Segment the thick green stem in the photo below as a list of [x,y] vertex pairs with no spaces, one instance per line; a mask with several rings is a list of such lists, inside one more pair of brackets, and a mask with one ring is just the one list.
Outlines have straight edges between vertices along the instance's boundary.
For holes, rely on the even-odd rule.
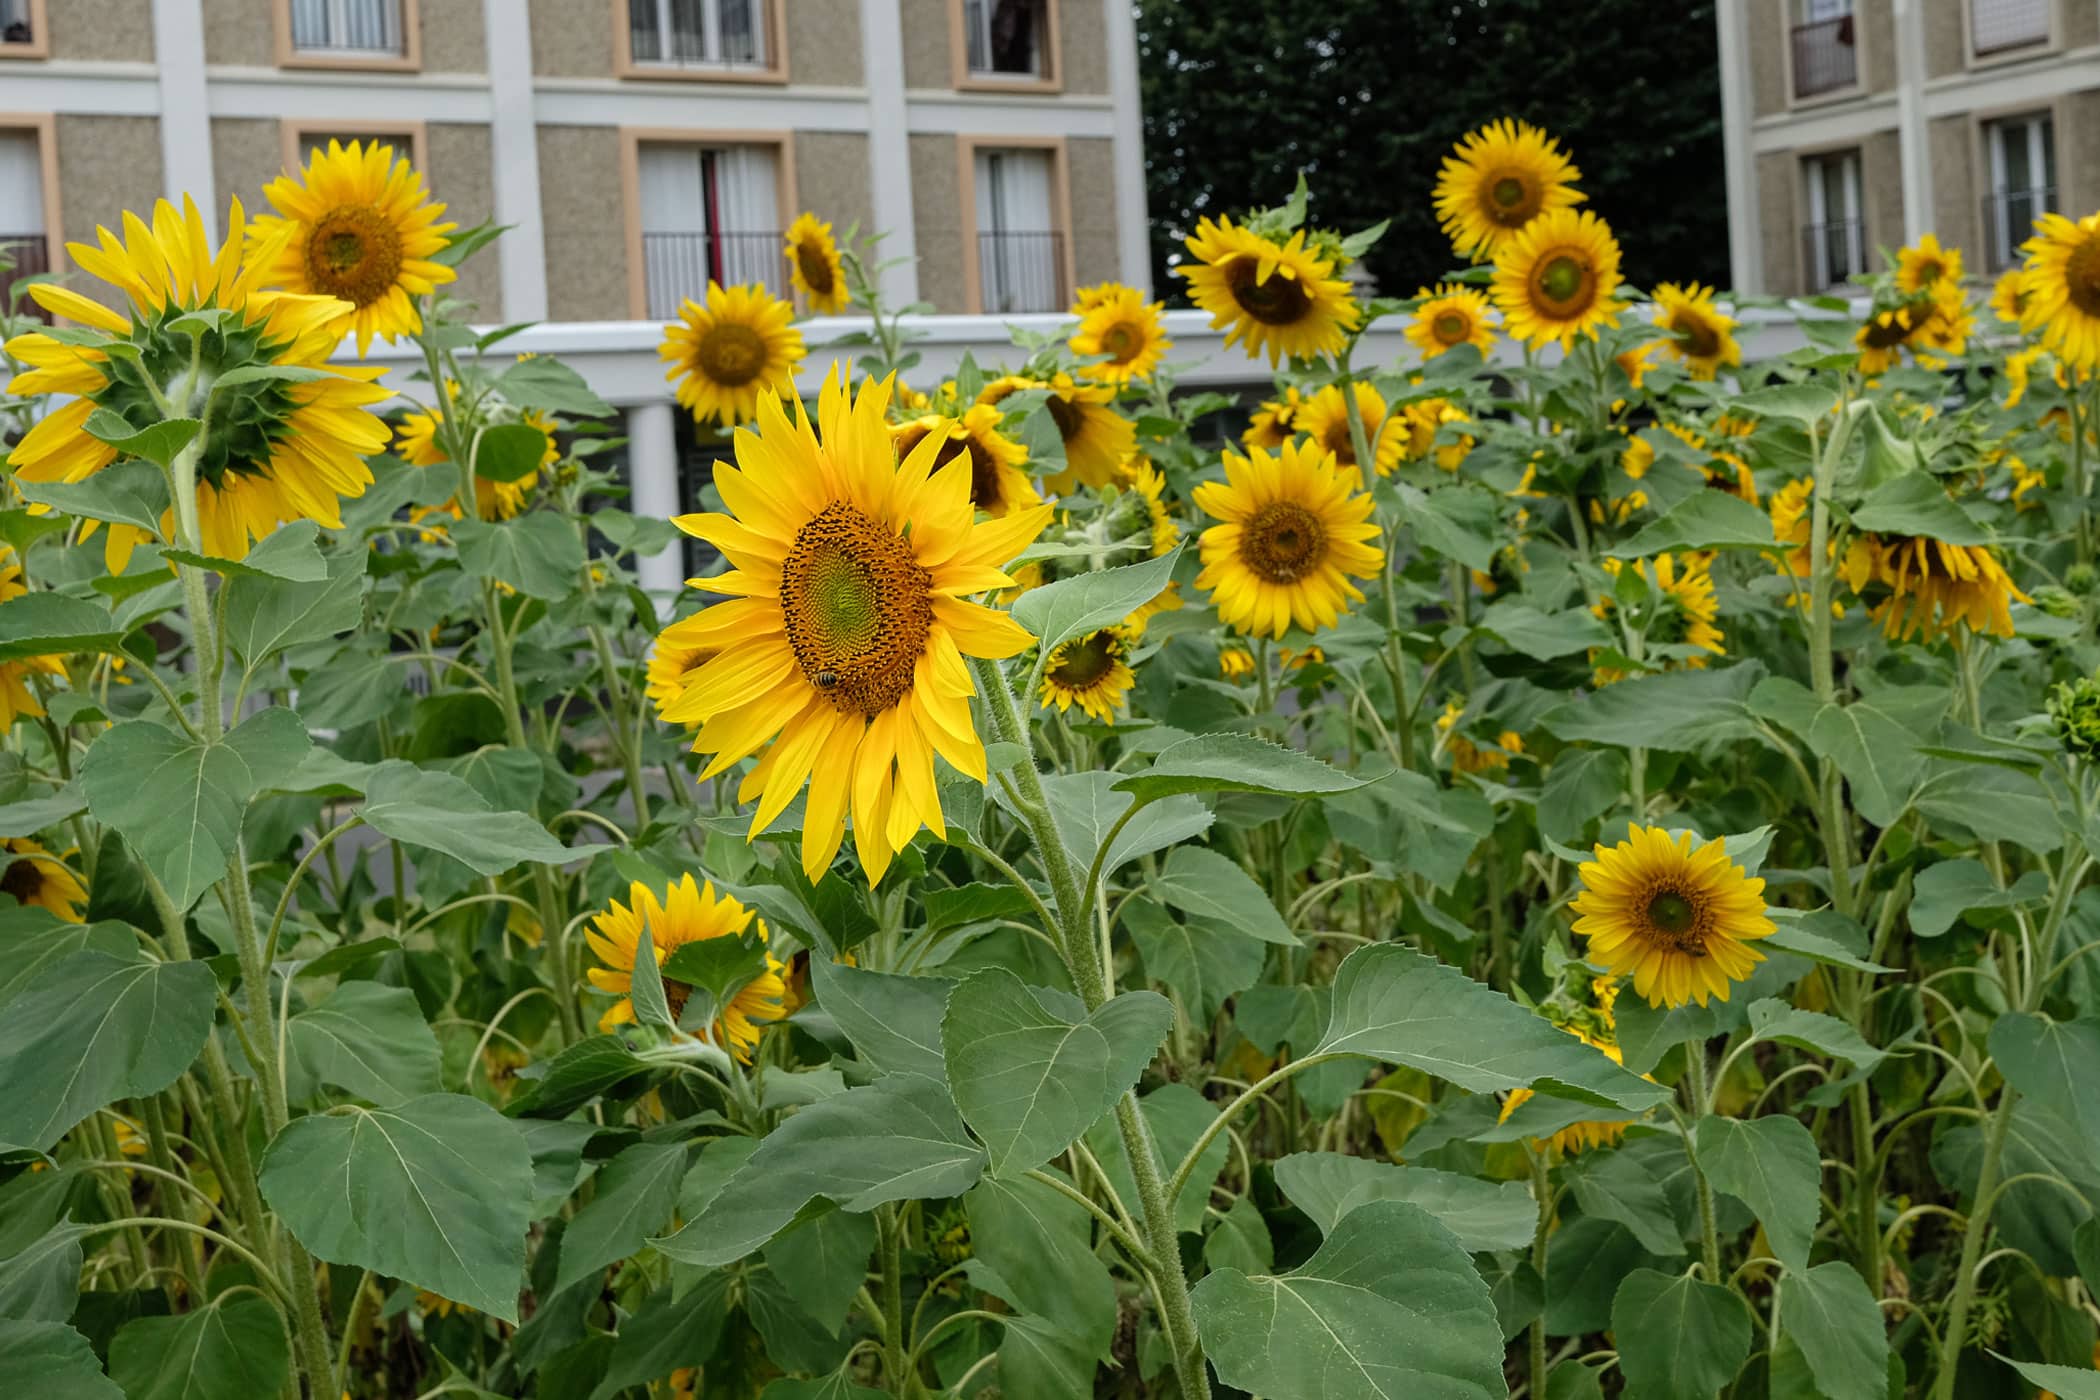
[[[1810,437],[1816,451],[1810,539],[1811,587],[1808,609],[1811,678],[1817,699],[1825,706],[1837,703],[1832,635],[1832,610],[1836,563],[1831,557],[1831,517],[1829,508],[1837,461],[1846,437],[1841,427],[1833,427],[1827,438]],[[1851,915],[1854,902],[1851,876],[1851,834],[1842,799],[1842,780],[1835,761],[1826,757],[1819,764],[1817,810],[1831,879],[1832,901],[1839,912]],[[1841,410],[1839,425],[1848,421]]]
[[1687,1088],[1693,1103],[1693,1120],[1686,1133],[1685,1149],[1694,1174],[1702,1234],[1702,1260],[1706,1281],[1719,1284],[1725,1281],[1720,1271],[1720,1251],[1713,1189],[1694,1151],[1692,1127],[1711,1110],[1703,1043],[1695,1042],[1686,1047],[1687,1065]]
[[1990,1122],[1973,1198],[1975,1203],[1966,1223],[1952,1300],[1941,1324],[1939,1360],[1931,1400],[1953,1400],[1958,1361],[1966,1336],[1968,1313],[1976,1295],[1977,1264],[1988,1229],[1988,1220],[2000,1173],[2003,1153],[2017,1096],[2009,1083],[2002,1088],[1999,1105]]
[[909,1346],[904,1333],[902,1298],[901,1242],[902,1224],[897,1205],[890,1204],[878,1208],[877,1225],[884,1331],[883,1340],[884,1376],[891,1394],[901,1400],[907,1400],[912,1388]]
[[[1537,1206],[1537,1221],[1532,1249],[1532,1265],[1543,1290],[1548,1268],[1548,1239],[1553,1217],[1553,1195],[1546,1147],[1540,1146],[1529,1149],[1533,1189]],[[1546,1326],[1543,1313],[1530,1324],[1528,1341],[1530,1382],[1528,1394],[1536,1400],[1543,1400],[1547,1393],[1548,1368]]]

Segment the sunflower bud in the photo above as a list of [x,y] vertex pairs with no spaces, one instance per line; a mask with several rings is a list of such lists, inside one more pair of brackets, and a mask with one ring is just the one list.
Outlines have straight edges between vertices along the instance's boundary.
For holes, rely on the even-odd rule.
[[2065,588],[2053,585],[2042,585],[2034,589],[2033,598],[2036,606],[2052,617],[2070,619],[2078,617],[2082,611],[2083,605],[2079,597]]
[[2100,585],[2100,570],[2091,564],[2077,563],[2069,567],[2064,574],[2064,586],[2069,592],[2081,596],[2090,596]]
[[2100,756],[2100,677],[2087,677],[2074,682],[2057,684],[2052,689],[2045,704],[2056,733],[2067,752],[2085,758]]

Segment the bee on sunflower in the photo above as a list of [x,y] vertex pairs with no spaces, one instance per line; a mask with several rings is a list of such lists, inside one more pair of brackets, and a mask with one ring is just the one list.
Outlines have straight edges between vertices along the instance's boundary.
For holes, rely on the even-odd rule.
[[1276,455],[1255,447],[1244,457],[1228,451],[1222,456],[1226,480],[1205,482],[1195,487],[1194,503],[1220,523],[1206,529],[1198,541],[1203,566],[1195,585],[1209,591],[1221,621],[1243,633],[1281,638],[1294,622],[1305,632],[1334,625],[1350,604],[1365,599],[1355,580],[1376,577],[1386,566],[1384,551],[1374,543],[1381,531],[1371,518],[1373,503],[1355,468],[1338,464],[1332,454],[1310,442],[1293,440]]
[[1542,216],[1572,207],[1585,197],[1574,185],[1582,176],[1554,138],[1527,123],[1505,117],[1466,135],[1443,162],[1433,197],[1438,217],[1457,255],[1476,262],[1494,259],[1514,236]]
[[1728,1000],[1732,983],[1746,979],[1764,956],[1753,944],[1777,931],[1763,900],[1764,880],[1747,876],[1743,866],[1730,860],[1723,839],[1697,844],[1692,832],[1629,826],[1628,838],[1609,848],[1600,843],[1593,847],[1594,860],[1578,867],[1582,888],[1573,901],[1574,931],[1586,939],[1589,956],[1616,975],[1630,977],[1636,992],[1655,1007]]
[[725,428],[753,420],[762,394],[791,392],[794,373],[807,354],[801,334],[792,326],[793,306],[754,284],[726,288],[710,281],[704,304],[688,299],[680,307],[678,324],[666,325],[658,356],[669,365],[664,378],[676,382],[675,398],[702,424],[711,422]]

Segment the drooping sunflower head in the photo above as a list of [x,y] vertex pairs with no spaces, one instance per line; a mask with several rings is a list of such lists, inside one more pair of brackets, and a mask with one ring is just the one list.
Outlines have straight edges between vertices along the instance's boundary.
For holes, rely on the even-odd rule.
[[1751,944],[1777,931],[1766,911],[1762,879],[1749,878],[1741,865],[1731,861],[1721,838],[1698,846],[1691,832],[1675,833],[1653,826],[1629,828],[1629,838],[1612,847],[1594,846],[1595,860],[1579,867],[1582,890],[1573,901],[1574,931],[1585,936],[1591,960],[1631,978],[1635,991],[1653,1006],[1681,1006],[1694,999],[1703,1007],[1713,998],[1729,1000],[1731,983],[1745,979],[1764,955]]
[[1561,207],[1544,214],[1501,242],[1496,253],[1493,294],[1509,336],[1538,348],[1557,341],[1566,350],[1578,336],[1593,335],[1600,328],[1614,324],[1622,306],[1612,295],[1620,283],[1620,249],[1607,224],[1593,213]]
[[850,812],[858,856],[872,884],[922,825],[945,832],[932,767],[935,755],[982,783],[988,770],[968,705],[975,688],[964,657],[1005,658],[1025,650],[1035,639],[1004,613],[964,599],[1016,584],[1001,566],[1031,544],[1051,518],[1050,506],[1016,509],[999,519],[980,520],[970,498],[972,468],[966,455],[936,467],[941,442],[929,433],[900,464],[885,421],[890,384],[867,384],[856,399],[836,365],[824,381],[816,425],[798,401],[793,421],[777,394],[760,399],[757,428],[735,434],[736,463],[714,469],[726,513],[679,517],[675,524],[720,549],[732,568],[693,586],[728,597],[679,625],[680,640],[710,652],[663,715],[670,723],[696,723],[695,751],[712,756],[701,781],[757,755],[739,790],[739,802],[756,802],[751,833],[761,832],[807,784],[802,848],[805,873],[819,879],[841,844]]
[[1919,634],[1929,643],[1964,625],[1974,632],[2009,638],[2015,634],[2009,612],[2011,601],[2032,602],[2011,579],[1993,550],[1982,544],[1962,545],[1926,536],[1856,535],[1838,567],[1848,586],[1870,605],[1870,613],[1891,639],[1906,639]]
[[1220,648],[1219,655],[1219,671],[1222,678],[1237,683],[1252,675],[1256,666],[1255,657],[1243,646],[1232,644]]
[[1112,384],[1081,383],[1061,372],[1048,381],[1011,375],[992,380],[980,391],[978,403],[997,406],[1016,391],[1047,390],[1044,406],[1059,431],[1065,455],[1065,468],[1044,478],[1044,486],[1054,493],[1067,493],[1081,486],[1100,487],[1111,483],[1120,464],[1135,448],[1135,425],[1113,408],[1117,390]]
[[1046,662],[1040,697],[1041,707],[1056,706],[1062,714],[1076,704],[1087,717],[1112,726],[1135,677],[1129,662],[1142,633],[1142,623],[1127,623],[1090,632],[1065,642],[1053,651]]
[[1145,301],[1143,294],[1133,288],[1113,284],[1089,290],[1097,298],[1081,312],[1081,321],[1070,340],[1070,350],[1079,357],[1107,356],[1106,360],[1083,366],[1079,372],[1083,377],[1118,384],[1147,377],[1155,370],[1172,342],[1164,334],[1163,303]]
[[456,279],[453,269],[431,259],[445,248],[455,223],[439,221],[447,206],[430,202],[422,176],[388,144],[353,141],[347,148],[332,139],[326,151],[314,151],[303,172],[281,175],[263,190],[277,214],[258,217],[249,231],[251,253],[274,247],[264,285],[341,300],[351,307],[335,324],[336,331],[354,330],[362,357],[375,335],[390,340],[421,331],[421,319],[412,300]]
[[[1709,655],[1725,655],[1724,635],[1718,624],[1718,605],[1706,555],[1689,551],[1676,554],[1665,552],[1630,564],[1646,585],[1647,600],[1640,605],[1646,615],[1635,620],[1651,653],[1662,648],[1674,649],[1674,653],[1654,656],[1664,669],[1704,669]],[[1601,665],[1594,672],[1595,683],[1602,686],[1625,678],[1625,671]],[[1592,609],[1601,617],[1612,617],[1619,605],[1614,594],[1605,594]],[[1623,560],[1605,559],[1601,566],[1614,580],[1628,566]]]
[[791,267],[793,284],[805,297],[812,311],[822,314],[837,314],[845,310],[850,299],[841,257],[829,223],[818,220],[813,213],[803,212],[787,230],[785,252]]
[[[640,882],[631,883],[627,905],[614,900],[586,926],[586,941],[603,966],[586,971],[591,986],[620,996],[599,1019],[600,1030],[633,1022],[632,975],[643,929],[647,928],[659,967],[684,944],[725,937],[740,939],[752,934],[761,948],[770,940],[765,923],[733,897],[716,895],[711,882],[698,886],[689,873],[659,892]],[[761,1025],[784,1018],[782,964],[765,951],[761,971],[731,997],[728,1006],[720,1008],[707,1037],[747,1064],[759,1039]],[[693,986],[666,976],[662,987],[674,1022],[683,1014]]]
[[[1296,428],[1346,467],[1357,467],[1347,403],[1339,386],[1327,385],[1310,397],[1295,417]],[[1391,475],[1411,441],[1404,421],[1389,422],[1386,400],[1372,385],[1359,379],[1351,385],[1376,473],[1381,476]]]
[[1406,337],[1417,346],[1425,362],[1466,343],[1476,346],[1484,356],[1492,349],[1494,341],[1490,304],[1485,294],[1471,287],[1445,283],[1434,290],[1424,287],[1416,294],[1421,301],[1406,329]]
[[1909,294],[1927,291],[1942,281],[1959,283],[1963,276],[1963,257],[1959,248],[1943,248],[1935,234],[1928,231],[1916,245],[1904,247],[1898,251],[1894,282],[1900,291]]
[[1294,621],[1305,632],[1334,625],[1351,602],[1364,600],[1355,580],[1375,577],[1385,566],[1370,496],[1362,490],[1357,469],[1339,465],[1332,455],[1312,442],[1293,440],[1275,455],[1256,447],[1244,458],[1227,450],[1222,459],[1227,480],[1205,482],[1195,487],[1194,504],[1222,523],[1206,528],[1198,543],[1203,566],[1195,585],[1210,591],[1221,621],[1245,633],[1281,638]]
[[1082,316],[1126,289],[1123,283],[1104,282],[1093,286],[1081,287],[1076,291],[1071,311],[1075,315]]
[[1859,352],[1858,369],[1861,374],[1870,376],[1882,373],[1900,362],[1902,349],[1917,328],[1919,307],[1907,304],[1874,310],[1854,335],[1855,344]]
[[1944,279],[1932,284],[1926,294],[1926,302],[1916,320],[1916,328],[1911,339],[1913,350],[1927,367],[1936,367],[1965,352],[1969,336],[1973,333],[1975,316],[1962,283]]
[[2021,325],[2026,332],[2040,332],[2041,342],[2071,368],[2089,373],[2100,369],[2100,212],[2075,221],[2053,212],[2037,218],[2035,234],[2023,246],[2026,256],[2019,288]]
[[677,382],[676,399],[701,422],[729,426],[752,421],[764,393],[790,393],[793,375],[806,354],[802,334],[792,326],[793,306],[756,285],[723,286],[710,282],[705,305],[687,299],[680,307],[680,322],[666,326],[658,356],[669,365],[665,378]]
[[1681,287],[1673,283],[1660,283],[1653,292],[1657,310],[1654,324],[1668,336],[1659,344],[1666,353],[1685,364],[1693,379],[1712,380],[1720,368],[1741,364],[1741,347],[1732,333],[1737,320],[1720,312],[1714,305],[1714,290],[1696,283]]
[[1554,139],[1527,123],[1503,118],[1465,136],[1443,162],[1434,194],[1438,217],[1457,254],[1477,262],[1495,258],[1507,239],[1543,215],[1573,206],[1585,197],[1573,185],[1582,176]]
[[1458,728],[1466,710],[1464,700],[1455,698],[1449,701],[1436,723],[1440,745],[1457,772],[1472,773],[1507,770],[1512,758],[1523,753],[1524,747],[1521,735],[1512,730],[1502,730],[1493,745],[1479,744]]
[[1811,509],[1815,483],[1809,478],[1796,478],[1785,484],[1770,498],[1769,511],[1775,543],[1786,547],[1780,553],[1780,567],[1800,588],[1805,586],[1812,570],[1810,547],[1812,536]]
[[1241,434],[1242,445],[1248,448],[1261,447],[1272,451],[1279,448],[1297,432],[1296,419],[1307,399],[1295,385],[1286,385],[1282,399],[1266,401],[1251,415],[1250,424]]
[[88,898],[87,891],[63,859],[27,837],[0,839],[0,892],[13,897],[18,905],[39,907],[68,922],[81,923]]
[[[39,420],[7,458],[24,480],[79,482],[117,459],[118,451],[83,431],[90,414],[106,409],[140,428],[163,418],[159,400],[175,396],[180,416],[210,418],[196,466],[202,550],[236,560],[283,521],[305,518],[339,529],[341,498],[360,496],[372,479],[364,459],[385,447],[389,429],[368,407],[390,395],[373,383],[381,369],[330,364],[346,304],[332,298],[262,290],[263,277],[290,231],[251,242],[240,202],[231,203],[226,240],[214,247],[193,201],[180,212],[165,200],[156,205],[151,225],[127,211],[123,238],[98,227],[98,245],[68,244],[75,266],[125,294],[129,316],[53,282],[35,284],[30,292],[40,306],[124,344],[121,352],[67,343],[41,331],[13,338],[6,349],[28,368],[9,384],[11,393],[75,396]],[[121,571],[146,530],[115,524],[108,529],[105,557],[111,570]],[[270,365],[314,373],[251,382],[236,393],[216,387],[236,370]],[[173,508],[163,515],[160,536],[175,539]]]
[[935,469],[966,456],[970,464],[972,504],[992,517],[1003,517],[1011,511],[1040,505],[1040,497],[1022,468],[1027,460],[1026,449],[1000,431],[1002,416],[996,407],[979,403],[967,407],[959,418],[927,414],[891,427],[898,456],[906,459],[929,435],[937,438]]
[[1272,366],[1286,356],[1298,358],[1328,355],[1340,350],[1361,315],[1349,283],[1335,276],[1335,263],[1307,245],[1303,229],[1281,244],[1227,218],[1202,220],[1186,244],[1196,260],[1174,270],[1188,280],[1191,299],[1213,316],[1212,328],[1231,326],[1225,344],[1244,343],[1249,356],[1266,354]]

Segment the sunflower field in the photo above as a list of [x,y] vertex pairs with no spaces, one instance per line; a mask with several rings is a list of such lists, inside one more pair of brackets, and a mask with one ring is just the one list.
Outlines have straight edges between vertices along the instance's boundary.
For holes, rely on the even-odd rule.
[[[1375,296],[1348,275],[1380,231],[1323,228],[1307,192],[1196,228],[1177,274],[1268,390],[1248,400],[1180,389],[1160,303],[1126,286],[1085,288],[1061,337],[1020,336],[1008,364],[921,375],[910,314],[882,303],[873,241],[804,216],[787,237],[793,288],[713,287],[663,332],[667,378],[721,457],[701,511],[665,522],[626,510],[615,413],[572,368],[511,350],[447,289],[499,230],[461,228],[390,147],[331,145],[209,233],[194,206],[128,213],[8,320],[0,571],[0,1380],[37,1397],[744,1397],[1795,1400],[2100,1397],[2100,559],[2091,477],[2100,451],[2100,218],[2048,217],[1987,296],[1936,239],[1894,251],[1858,301],[1733,304],[1699,285],[1624,286],[1617,237],[1557,142],[1505,120],[1460,143],[1431,191],[1454,264],[1411,297]],[[703,565],[675,600],[642,591],[635,564],[685,536]],[[867,330],[811,347],[798,317],[853,310]],[[380,377],[373,341],[412,346],[422,369]],[[1380,322],[1409,352],[1373,365],[1361,337]]]

